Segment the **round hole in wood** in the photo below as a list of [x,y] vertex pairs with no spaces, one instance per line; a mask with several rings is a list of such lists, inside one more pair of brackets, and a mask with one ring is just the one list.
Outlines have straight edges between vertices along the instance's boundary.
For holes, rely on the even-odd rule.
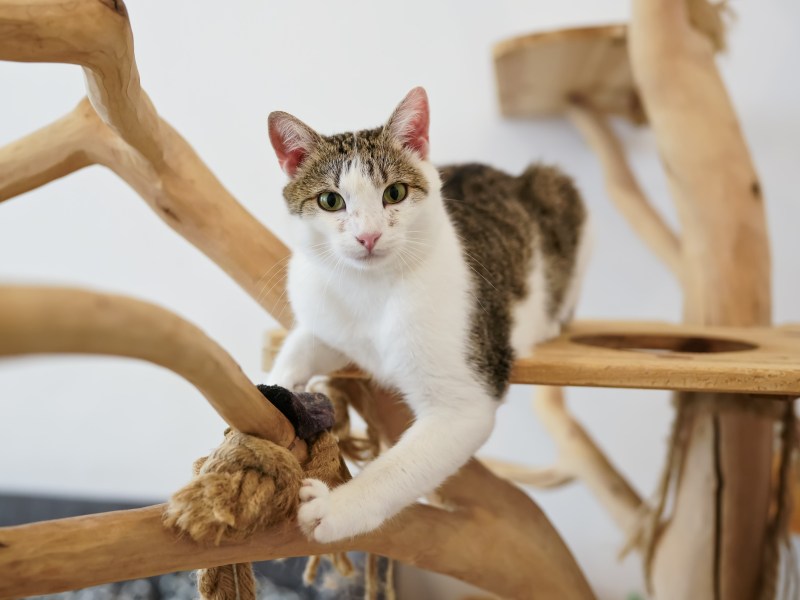
[[740,340],[722,338],[684,335],[643,334],[607,334],[581,335],[573,337],[571,341],[582,344],[613,349],[644,352],[657,354],[674,353],[715,353],[743,351],[756,349],[758,345]]

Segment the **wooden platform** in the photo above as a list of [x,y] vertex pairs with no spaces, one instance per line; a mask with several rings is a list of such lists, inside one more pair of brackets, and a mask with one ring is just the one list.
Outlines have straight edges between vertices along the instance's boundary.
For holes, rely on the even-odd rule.
[[636,123],[644,123],[646,118],[634,85],[627,51],[626,28],[623,24],[610,26],[588,27],[529,34],[502,41],[494,46],[494,60],[501,113],[508,117],[538,117],[561,114],[572,96],[580,96],[601,112],[623,116]]
[[[653,322],[584,321],[575,323],[561,336],[537,347],[531,356],[519,359],[514,365],[512,383],[523,384],[726,392],[794,396],[800,396],[800,326],[793,325],[773,328],[723,328],[699,327]],[[266,334],[263,367],[268,371],[286,333],[280,330]],[[359,370],[351,369],[336,374],[345,377],[366,377]]]

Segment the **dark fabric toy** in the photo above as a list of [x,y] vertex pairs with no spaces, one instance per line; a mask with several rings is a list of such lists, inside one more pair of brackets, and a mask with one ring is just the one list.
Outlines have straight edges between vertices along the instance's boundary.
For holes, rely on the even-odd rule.
[[293,425],[299,438],[307,441],[313,438],[323,431],[331,429],[335,423],[334,409],[329,399],[323,394],[302,392],[296,393],[279,386],[269,386],[261,384],[257,386],[259,390]]

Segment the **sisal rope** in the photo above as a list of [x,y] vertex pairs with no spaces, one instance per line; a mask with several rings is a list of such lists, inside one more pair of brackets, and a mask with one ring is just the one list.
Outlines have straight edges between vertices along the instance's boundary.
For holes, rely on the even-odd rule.
[[[349,480],[350,474],[340,455],[340,451],[359,464],[376,457],[381,448],[375,429],[369,426],[366,439],[351,433],[347,395],[325,378],[318,378],[309,385],[308,392],[329,394],[336,418],[333,432],[323,431],[309,445],[309,459],[302,467],[288,450],[271,442],[230,429],[226,430],[223,443],[207,457],[199,458],[194,464],[194,478],[171,498],[162,517],[165,526],[187,535],[197,542],[216,544],[243,541],[255,533],[295,516],[299,503],[299,488],[304,478],[316,478],[333,487]],[[198,590],[203,600],[256,600],[256,587],[252,567],[248,562],[197,570]],[[309,557],[303,579],[309,585],[317,578],[321,559],[328,559],[342,576],[352,576],[353,566],[345,552]],[[365,586],[368,600],[377,599],[378,573],[374,572],[375,556],[366,554]],[[388,600],[394,599],[392,565],[389,561],[383,595]]]

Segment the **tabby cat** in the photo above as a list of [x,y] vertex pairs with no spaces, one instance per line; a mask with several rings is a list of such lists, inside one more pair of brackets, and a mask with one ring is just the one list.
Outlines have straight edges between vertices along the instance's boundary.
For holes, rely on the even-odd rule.
[[288,295],[297,320],[274,363],[269,382],[291,389],[303,387],[310,378],[355,363],[380,385],[400,391],[416,419],[395,446],[365,467],[352,481],[331,490],[319,480],[307,479],[300,490],[299,523],[308,536],[324,543],[368,532],[444,482],[476,452],[492,432],[496,409],[506,390],[514,355],[529,352],[534,344],[555,335],[572,314],[587,253],[585,208],[571,180],[553,168],[532,165],[516,178],[481,163],[437,168],[429,161],[429,103],[424,89],[414,88],[381,128],[323,136],[286,112],[273,112],[269,117],[269,136],[281,167],[290,179],[283,192],[293,225],[296,249],[289,266]]

